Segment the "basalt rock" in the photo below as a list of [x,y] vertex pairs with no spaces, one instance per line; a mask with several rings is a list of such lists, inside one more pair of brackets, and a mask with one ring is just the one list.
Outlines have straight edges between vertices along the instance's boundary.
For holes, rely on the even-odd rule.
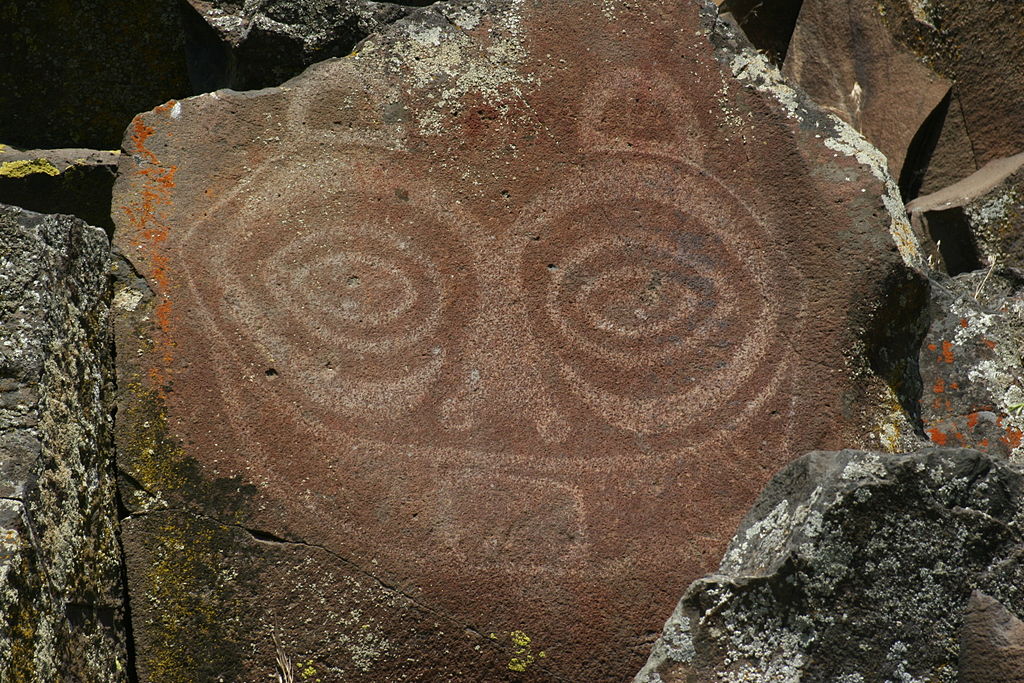
[[118,152],[86,149],[20,150],[0,145],[0,202],[42,213],[55,213],[75,215],[90,224],[112,230],[111,196],[118,160]]
[[1024,432],[1024,346],[1024,276],[1012,270],[986,269],[949,278],[936,274],[931,286],[930,323],[919,353],[919,365],[922,382],[921,416],[925,433],[936,445],[965,446],[998,456],[1020,460],[1024,454],[1022,439]]
[[1024,623],[1009,611],[998,601],[980,591],[974,591],[968,603],[961,634],[958,683],[989,683],[996,680],[1002,683],[1024,683]]
[[907,205],[912,223],[925,250],[936,266],[951,274],[991,267],[1024,268],[1024,152],[1013,156],[992,161],[973,174],[950,186],[916,199]]
[[0,205],[0,513],[0,681],[127,681],[120,554],[117,543],[111,407],[112,366],[109,321],[108,243],[103,231],[68,216],[46,216]]
[[[784,73],[808,93],[815,102],[847,121],[885,154],[893,177],[902,178],[905,159],[910,155],[911,166],[919,162],[915,141],[925,122],[945,100],[951,84],[898,43],[889,32],[874,0],[804,0],[785,60]],[[904,193],[911,174],[908,169],[908,177],[902,182]]]
[[[981,604],[971,593],[980,589],[1013,614],[1024,613],[1024,537],[1024,477],[1018,468],[973,450],[936,448],[900,456],[854,451],[809,453],[779,473],[764,491],[735,536],[717,572],[690,585],[636,683],[763,681],[860,681],[925,680],[938,682],[1016,680],[993,675],[1020,661],[1020,626],[1011,616]],[[961,662],[965,676],[957,679]]]
[[[135,119],[128,131],[114,200],[120,278],[116,293],[119,379],[118,444],[126,506],[125,539],[141,680],[184,681],[219,641],[237,643],[239,668],[220,668],[227,680],[257,680],[273,675],[272,630],[287,653],[358,680],[456,678],[483,651],[473,675],[483,680],[618,680],[636,670],[681,585],[709,570],[768,474],[807,449],[871,444],[888,389],[868,371],[864,337],[883,301],[888,278],[923,266],[883,157],[848,126],[812,105],[718,19],[714,7],[688,3],[492,1],[443,3],[418,11],[365,41],[352,56],[315,65],[282,87],[247,93],[222,91],[162,106]],[[410,664],[402,649],[377,648],[361,670],[352,649],[322,649],[318,624],[331,622],[336,638],[358,643],[367,621],[331,621],[338,612],[375,615],[369,629],[391,643],[411,637],[406,617],[345,586],[341,566],[377,582],[452,627],[415,626],[419,659]],[[250,581],[244,608],[233,607],[235,584],[217,570],[218,547],[192,517],[256,534],[244,563],[249,577],[269,576],[282,556],[318,580]],[[200,559],[184,581],[154,584],[148,570],[167,549]],[[229,607],[206,614],[196,596]],[[259,633],[255,647],[238,640]]]
[[407,15],[413,7],[432,4],[431,0],[396,3],[365,0],[261,0],[245,2],[234,0],[187,0],[197,15],[188,15],[185,22],[189,45],[190,68],[194,85],[200,92],[228,87],[238,90],[276,86],[296,75],[312,63],[349,54],[357,44],[371,33]]
[[990,161],[1024,151],[1024,129],[1019,114],[1024,106],[1024,41],[1019,40],[1024,31],[1024,3],[981,3],[967,0],[883,0],[875,6],[893,38],[908,51],[922,60],[941,76],[955,83],[950,98],[936,118],[930,122],[934,129],[925,133],[935,138],[934,148],[921,181],[921,193],[931,193],[966,177]]

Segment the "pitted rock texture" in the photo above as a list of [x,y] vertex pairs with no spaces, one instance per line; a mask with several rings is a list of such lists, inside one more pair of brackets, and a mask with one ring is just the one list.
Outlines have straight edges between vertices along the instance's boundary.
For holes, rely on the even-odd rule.
[[239,90],[276,86],[296,75],[309,65],[329,58],[345,56],[362,40],[375,31],[406,16],[414,7],[432,4],[432,0],[416,0],[400,3],[365,0],[261,0],[241,2],[237,0],[186,0],[199,18],[186,17],[191,72],[194,86],[200,91],[228,87]]
[[[874,0],[804,0],[786,56],[783,72],[818,104],[847,121],[885,154],[893,177],[901,178],[905,159],[910,155],[911,168],[922,160],[916,158],[921,150],[913,149],[915,139],[925,122],[949,93],[950,83],[897,43],[890,34]],[[900,184],[906,186],[909,177]]]
[[989,269],[948,278],[937,272],[932,281],[929,314],[930,322],[919,353],[919,365],[922,382],[921,415],[924,431],[931,441],[940,446],[968,447],[1019,462],[1024,458],[1024,329],[1024,276],[1011,270]]
[[103,231],[68,216],[46,216],[0,205],[0,681],[125,681],[127,673],[122,601],[120,552],[117,544],[111,408],[112,361],[109,322],[108,243]]
[[0,202],[42,213],[58,213],[75,215],[91,225],[112,229],[113,225],[110,213],[111,194],[118,161],[118,152],[86,149],[20,150],[0,144]]
[[964,623],[961,634],[958,683],[989,683],[995,681],[1002,683],[1024,683],[1024,623],[993,598],[979,591],[973,591],[964,616]]
[[[362,44],[356,56],[320,63],[282,87],[249,93],[221,92],[168,104],[137,118],[129,129],[114,201],[117,245],[130,261],[118,286],[119,448],[126,504],[144,516],[171,507],[285,541],[318,546],[490,644],[504,648],[505,661],[479,664],[478,677],[617,681],[634,672],[681,585],[708,570],[769,473],[808,448],[869,443],[885,387],[866,369],[864,333],[882,303],[885,279],[920,262],[884,159],[850,128],[803,99],[704,6],[688,2],[448,2],[418,12]],[[140,669],[181,681],[215,638],[159,628],[162,598],[141,573],[167,535],[193,553],[206,542],[161,526],[153,534],[126,535],[130,585],[147,616],[134,619]],[[443,653],[461,647],[461,630],[421,633],[422,660],[406,666],[387,651],[359,671],[337,649],[320,662],[357,679],[380,680],[380,670],[453,677],[463,668]],[[326,617],[318,589],[254,584],[258,603],[304,605],[277,620],[286,649],[313,651],[309,623]],[[266,648],[229,675],[248,681],[273,674],[273,654]],[[267,631],[265,616],[239,610],[238,633]],[[405,638],[402,616],[377,621],[389,642]],[[366,612],[365,596],[337,587],[351,611]],[[212,596],[230,589],[202,572],[195,583]],[[361,625],[338,627],[354,640]]]
[[[972,590],[982,590],[1015,614],[1024,612],[1024,570],[1021,526],[1024,521],[1024,477],[1017,467],[973,450],[936,448],[900,456],[856,451],[810,453],[780,472],[766,488],[735,536],[717,572],[695,582],[684,595],[636,683],[700,682],[855,681],[870,683],[895,680],[957,682],[960,635]],[[974,650],[979,657],[1002,655]]]

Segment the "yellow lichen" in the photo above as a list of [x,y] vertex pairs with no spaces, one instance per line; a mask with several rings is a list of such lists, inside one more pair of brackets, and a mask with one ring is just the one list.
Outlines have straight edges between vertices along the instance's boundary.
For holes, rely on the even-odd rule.
[[35,174],[44,174],[52,176],[60,175],[60,170],[45,158],[39,158],[32,160],[23,160],[4,162],[0,165],[0,177],[20,178]]
[[[521,630],[515,630],[506,634],[511,645],[512,655],[507,665],[508,669],[515,672],[524,672],[539,659],[543,659],[547,656],[545,651],[534,652],[532,646],[533,639],[525,632]],[[493,640],[503,639],[497,634],[492,632],[487,636]]]

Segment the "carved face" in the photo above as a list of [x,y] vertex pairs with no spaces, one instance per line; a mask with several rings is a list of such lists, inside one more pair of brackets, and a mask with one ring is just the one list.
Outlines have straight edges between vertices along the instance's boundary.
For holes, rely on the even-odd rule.
[[[628,556],[633,536],[617,507],[643,510],[644,491],[633,479],[639,471],[657,472],[656,494],[685,507],[735,495],[743,450],[786,449],[792,375],[790,338],[803,310],[803,301],[782,295],[781,280],[799,277],[772,247],[779,238],[691,152],[680,97],[659,78],[630,71],[610,77],[576,131],[588,151],[564,167],[545,170],[543,186],[507,177],[493,196],[473,200],[441,178],[434,182],[409,152],[341,142],[326,161],[279,158],[228,195],[184,236],[191,290],[209,331],[216,393],[227,402],[222,415],[199,416],[224,443],[241,436],[249,466],[287,490],[329,472],[340,473],[328,487],[334,494],[310,505],[317,515],[384,555],[421,563],[425,546],[453,553],[472,570],[585,572],[596,526],[608,528],[598,544],[615,556]],[[720,521],[694,517],[683,521],[688,536],[712,535]],[[393,544],[393,532],[412,538]],[[495,218],[493,204],[509,207]]]

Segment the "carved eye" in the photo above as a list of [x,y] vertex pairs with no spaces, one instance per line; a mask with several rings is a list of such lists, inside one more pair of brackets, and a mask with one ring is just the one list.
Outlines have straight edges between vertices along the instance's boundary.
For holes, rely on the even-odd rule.
[[[208,271],[192,276],[194,287],[212,290],[196,298],[205,303],[222,339],[231,340],[231,351],[253,376],[273,367],[276,404],[303,406],[302,415],[324,421],[347,415],[395,419],[424,400],[450,354],[452,339],[443,333],[462,269],[452,263],[461,255],[456,238],[450,232],[441,213],[425,205],[394,201],[394,192],[380,194],[350,191],[315,201],[286,203],[277,211],[229,204],[206,226],[193,248],[207,250]],[[319,188],[307,188],[312,198]]]
[[766,234],[764,229],[722,185],[686,164],[632,160],[619,164],[602,164],[536,201],[529,212],[538,236],[524,252],[522,283],[545,303],[530,320],[536,336],[542,339],[556,369],[573,392],[609,423],[631,431],[654,433],[681,429],[711,412],[749,405],[780,370],[772,356],[771,341],[780,338],[787,323],[784,303],[778,300],[771,274],[786,270],[770,263],[757,236]]

